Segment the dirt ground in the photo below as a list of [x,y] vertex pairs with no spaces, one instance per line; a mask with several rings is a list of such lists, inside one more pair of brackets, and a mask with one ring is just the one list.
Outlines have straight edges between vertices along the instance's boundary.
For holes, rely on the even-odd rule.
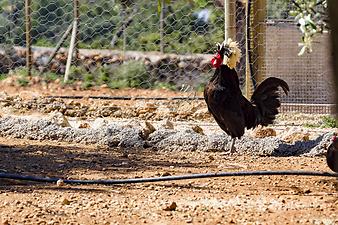
[[[170,182],[106,186],[97,185],[65,186],[59,187],[55,184],[40,184],[0,180],[0,208],[2,224],[164,224],[313,224],[338,224],[338,203],[337,180],[333,178],[278,176],[269,177],[243,177],[190,180]],[[77,179],[108,179],[144,177],[225,171],[258,170],[300,170],[329,171],[323,157],[278,157],[226,156],[220,153],[182,152],[154,152],[146,150],[129,152],[128,157],[123,156],[119,150],[65,143],[32,141],[0,138],[1,160],[0,158],[1,171],[15,172],[27,174]],[[178,206],[169,208],[174,202]]]
[[[63,185],[34,183],[0,179],[0,225],[17,224],[326,224],[338,224],[338,180],[334,178],[283,176],[258,176],[256,177],[236,177],[173,181],[153,183],[108,186],[98,185]],[[227,155],[221,152],[154,151],[147,149],[139,149],[129,150],[127,155],[122,153],[120,149],[116,148],[51,141],[26,140],[0,137],[0,172],[6,172],[49,177],[59,177],[65,179],[109,179],[149,177],[212,172],[264,170],[288,170],[329,171],[324,157],[264,157],[244,155]],[[75,88],[65,89],[38,87],[34,86],[22,88],[12,86],[5,90],[9,95],[19,94],[26,97],[40,95],[73,95],[94,95],[113,94],[110,90],[94,90],[81,92]],[[130,91],[113,92],[121,96],[129,94],[143,96],[176,95],[168,91]]]

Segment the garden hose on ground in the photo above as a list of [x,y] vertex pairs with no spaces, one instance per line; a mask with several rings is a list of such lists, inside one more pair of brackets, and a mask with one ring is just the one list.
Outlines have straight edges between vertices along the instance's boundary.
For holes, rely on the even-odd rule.
[[286,170],[284,171],[250,171],[228,172],[208,173],[192,174],[188,175],[170,176],[156,177],[142,178],[120,179],[94,180],[77,180],[69,179],[53,178],[33,176],[16,174],[6,173],[0,173],[0,179],[9,179],[14,180],[29,181],[47,183],[55,183],[61,180],[66,184],[100,184],[105,185],[128,184],[155,182],[171,181],[180,180],[196,179],[207,178],[224,177],[245,176],[276,176],[281,175],[304,176],[311,176],[330,177],[334,177],[338,178],[338,173],[321,172],[309,171],[292,171]]
[[80,95],[72,96],[66,95],[63,95],[59,96],[46,96],[46,98],[57,99],[57,98],[64,99],[86,99],[84,98],[90,99],[109,100],[204,100],[204,98],[202,97],[158,97],[145,97],[137,96],[139,97],[125,96],[84,96]]

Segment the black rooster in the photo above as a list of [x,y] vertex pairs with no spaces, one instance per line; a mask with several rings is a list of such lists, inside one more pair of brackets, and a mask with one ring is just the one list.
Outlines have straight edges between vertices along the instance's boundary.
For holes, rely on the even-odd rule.
[[217,45],[217,53],[210,63],[217,69],[209,82],[206,86],[204,92],[204,98],[207,104],[209,112],[211,113],[218,124],[226,133],[232,137],[232,141],[230,149],[230,153],[234,152],[235,139],[243,136],[245,128],[249,129],[261,125],[265,126],[273,122],[280,106],[280,104],[278,88],[281,87],[286,94],[288,94],[289,88],[286,82],[278,78],[270,77],[265,80],[257,87],[249,101],[243,96],[239,87],[239,81],[238,76],[234,68],[239,60],[241,55],[236,42],[228,41]]
[[336,135],[334,135],[332,139],[332,142],[328,148],[326,156],[327,164],[331,170],[338,173],[338,141]]

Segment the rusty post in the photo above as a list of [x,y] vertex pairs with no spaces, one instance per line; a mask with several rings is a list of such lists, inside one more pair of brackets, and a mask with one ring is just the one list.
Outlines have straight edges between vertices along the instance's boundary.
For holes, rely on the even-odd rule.
[[32,68],[32,57],[31,38],[31,0],[25,0],[25,20],[26,38],[26,57],[27,75],[30,76],[31,76]]
[[75,34],[74,52],[74,60],[77,61],[77,58],[79,50],[78,47],[79,41],[78,36],[79,38],[79,32],[78,28],[80,23],[80,19],[79,4],[79,0],[74,0],[73,4],[74,10],[73,8],[74,20],[78,21],[77,22],[77,26]]
[[233,39],[231,40],[236,40],[236,4],[235,0],[224,0],[224,39],[226,40],[229,38]]
[[265,46],[266,24],[265,22],[266,18],[266,0],[254,0],[253,3],[253,13],[252,30],[251,28],[252,34],[252,40],[251,45],[252,53],[254,60],[253,68],[254,68],[254,78],[258,84],[260,82],[265,78],[266,75],[265,66]]
[[161,4],[160,21],[160,52],[163,53],[164,53],[164,15],[165,1],[163,0],[161,0]]
[[122,12],[121,12],[123,20],[122,22],[123,24],[122,23],[123,33],[122,35],[123,39],[123,57],[122,55],[123,59],[123,63],[125,63],[125,58],[126,46],[127,42],[126,44],[127,36],[126,31],[127,25],[126,27],[127,11],[127,6],[126,4],[122,4]]

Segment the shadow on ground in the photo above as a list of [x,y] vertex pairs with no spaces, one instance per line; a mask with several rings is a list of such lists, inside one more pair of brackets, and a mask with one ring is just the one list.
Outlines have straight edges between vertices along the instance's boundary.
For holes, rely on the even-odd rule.
[[306,141],[296,141],[295,143],[291,144],[285,143],[279,144],[278,148],[277,148],[272,152],[271,156],[279,156],[283,157],[290,156],[298,156],[311,153],[311,155],[322,155],[326,153],[327,147],[329,143],[326,139],[332,135],[329,134],[327,135],[321,135],[316,138],[317,139]]
[[160,168],[164,169],[172,167],[180,167],[193,168],[197,167],[202,168],[208,166],[204,166],[199,162],[192,162],[188,160],[176,160],[173,158],[169,159],[164,155],[151,150],[128,150],[128,156],[118,149],[100,148],[90,147],[92,148],[83,148],[75,146],[41,145],[0,145],[0,172],[4,172],[29,175],[49,177],[56,177],[64,179],[78,179],[80,174],[99,174],[108,179],[113,179],[120,176],[127,177],[131,172],[140,171],[155,170]]

